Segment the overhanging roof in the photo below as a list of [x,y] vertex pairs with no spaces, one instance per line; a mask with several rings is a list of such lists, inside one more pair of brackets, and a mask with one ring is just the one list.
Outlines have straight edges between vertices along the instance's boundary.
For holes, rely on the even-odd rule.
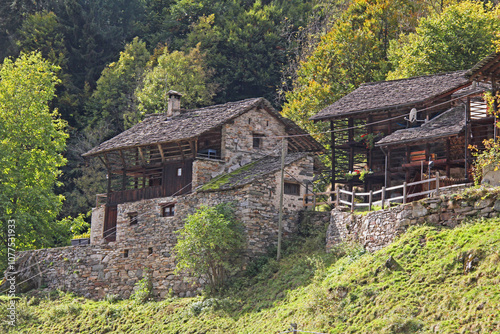
[[461,105],[450,109],[442,113],[426,123],[423,124],[419,127],[398,130],[378,141],[375,145],[381,147],[407,144],[411,142],[427,141],[440,138],[456,135],[464,131],[465,125],[465,107]]
[[449,73],[422,76],[404,79],[377,82],[364,84],[352,92],[343,97],[321,111],[310,119],[316,121],[345,117],[356,114],[385,110],[389,110],[404,107],[409,107],[455,91],[464,87],[470,84],[469,80],[465,75],[466,71],[458,71]]
[[84,154],[85,157],[94,156],[108,152],[138,147],[193,139],[203,134],[215,129],[254,108],[259,107],[263,108],[283,123],[288,134],[300,136],[290,138],[291,144],[296,144],[293,146],[303,147],[305,151],[317,152],[324,150],[321,145],[292,121],[281,116],[265,98],[254,98],[218,105],[183,112],[177,116],[169,117],[165,114],[151,114],[143,121],[114,137],[102,143]]
[[466,75],[470,78],[471,81],[478,81],[491,82],[491,78],[496,78],[497,82],[500,77],[500,53],[494,53],[484,58],[480,61],[468,71],[467,71]]

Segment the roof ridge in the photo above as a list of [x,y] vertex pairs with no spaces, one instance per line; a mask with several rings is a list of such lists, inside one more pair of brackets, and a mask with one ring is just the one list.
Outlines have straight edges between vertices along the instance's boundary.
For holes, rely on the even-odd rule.
[[443,72],[434,74],[430,74],[417,76],[407,78],[403,78],[390,80],[383,80],[371,82],[363,83],[358,87],[374,85],[383,83],[403,81],[408,81],[425,77],[440,76],[458,73],[462,71],[464,75],[466,74],[468,70],[456,70],[458,71]]

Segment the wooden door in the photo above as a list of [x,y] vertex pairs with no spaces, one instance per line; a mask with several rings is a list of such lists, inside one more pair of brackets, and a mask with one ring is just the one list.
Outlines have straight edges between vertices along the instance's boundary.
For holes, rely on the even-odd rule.
[[185,194],[191,190],[192,174],[192,164],[193,160],[190,159],[183,162],[179,162],[170,164],[165,167],[164,173],[165,195],[168,196]]
[[103,234],[103,238],[107,241],[116,241],[116,236],[117,214],[117,206],[115,205],[113,206],[106,206],[105,213],[104,229]]

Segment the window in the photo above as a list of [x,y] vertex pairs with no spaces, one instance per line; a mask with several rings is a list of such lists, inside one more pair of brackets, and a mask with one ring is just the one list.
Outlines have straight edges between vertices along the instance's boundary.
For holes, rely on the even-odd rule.
[[127,249],[126,248],[123,252],[123,256],[124,258],[128,258],[129,254],[129,250]]
[[154,248],[150,247],[148,249],[148,255],[152,255],[153,253],[153,249]]
[[262,148],[263,141],[264,135],[262,134],[253,134],[253,148],[259,149],[257,148]]
[[177,171],[177,176],[182,176],[182,168],[178,168]]
[[284,185],[284,194],[291,195],[300,195],[300,185],[296,183],[285,182]]
[[136,212],[130,212],[126,215],[128,215],[130,225],[134,225],[138,223],[138,213]]
[[175,203],[170,203],[172,204],[167,204],[163,206],[162,207],[161,212],[161,216],[164,217],[171,217],[175,215]]

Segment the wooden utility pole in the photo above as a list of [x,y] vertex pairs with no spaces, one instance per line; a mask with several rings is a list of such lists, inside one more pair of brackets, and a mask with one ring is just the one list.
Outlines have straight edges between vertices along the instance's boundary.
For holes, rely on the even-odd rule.
[[283,207],[284,184],[284,172],[286,152],[286,138],[283,138],[282,141],[281,167],[280,193],[279,215],[278,238],[277,256],[277,260],[280,260],[281,254],[282,232]]

